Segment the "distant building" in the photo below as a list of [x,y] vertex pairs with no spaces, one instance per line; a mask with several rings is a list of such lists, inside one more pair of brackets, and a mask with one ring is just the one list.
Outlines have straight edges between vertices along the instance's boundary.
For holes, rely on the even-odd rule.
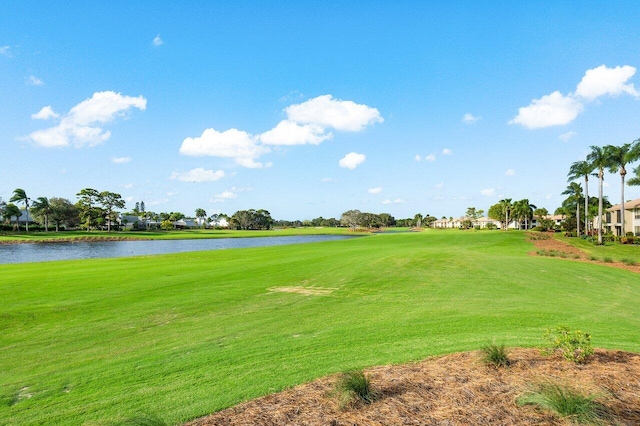
[[[625,202],[623,207],[621,210],[621,204],[615,205],[606,210],[606,212],[603,216],[603,227],[606,232],[610,232],[618,236],[623,236],[630,232],[637,236],[640,236],[640,199],[637,199]],[[624,211],[625,229],[622,231],[622,217],[621,215]]]

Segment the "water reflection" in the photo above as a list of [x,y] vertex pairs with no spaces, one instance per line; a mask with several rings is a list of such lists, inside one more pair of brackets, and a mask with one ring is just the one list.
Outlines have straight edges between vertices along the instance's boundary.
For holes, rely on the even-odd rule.
[[224,249],[258,247],[326,241],[353,238],[349,236],[323,235],[314,235],[312,236],[295,236],[244,238],[232,238],[185,240],[154,240],[132,241],[81,242],[65,243],[45,243],[0,245],[0,264],[4,264],[79,259],[125,257],[208,250],[220,250]]

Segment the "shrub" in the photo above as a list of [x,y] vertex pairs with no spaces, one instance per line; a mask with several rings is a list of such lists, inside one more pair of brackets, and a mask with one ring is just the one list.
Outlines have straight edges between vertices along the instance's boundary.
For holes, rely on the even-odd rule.
[[627,258],[623,258],[625,259],[622,259],[622,262],[627,265],[632,266],[636,266],[638,265],[638,261],[637,263],[634,259]]
[[377,397],[377,393],[372,389],[369,378],[364,373],[362,370],[355,370],[342,373],[337,382],[335,389],[342,406],[350,405],[359,401],[368,404],[374,402]]
[[568,387],[552,383],[540,385],[538,389],[520,397],[516,401],[518,405],[536,405],[540,407],[554,412],[563,417],[567,417],[580,423],[598,423],[606,417],[606,410],[604,406],[594,401],[600,396],[596,395],[584,395],[577,391]]
[[559,325],[552,329],[547,329],[544,335],[545,340],[549,343],[547,352],[552,353],[559,349],[565,359],[577,363],[583,363],[588,357],[594,353],[591,343],[591,338],[590,334],[577,330],[572,330],[568,327],[564,325]]
[[607,256],[606,255],[603,259],[603,262],[608,263],[613,263],[613,259],[611,257]]
[[483,360],[486,364],[495,366],[496,367],[508,367],[510,364],[507,351],[504,345],[498,345],[494,343],[486,345],[480,350],[484,353]]
[[629,236],[628,234],[627,236],[623,237],[620,238],[620,243],[623,244],[634,244],[636,239],[635,238],[633,235]]

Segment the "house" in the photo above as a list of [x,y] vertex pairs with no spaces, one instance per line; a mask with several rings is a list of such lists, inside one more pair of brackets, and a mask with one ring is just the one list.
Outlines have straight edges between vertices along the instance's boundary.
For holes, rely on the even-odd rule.
[[[637,199],[625,202],[622,209],[620,204],[615,205],[605,211],[607,212],[603,216],[603,227],[606,232],[610,232],[617,236],[622,236],[630,232],[637,236],[640,236],[640,199]],[[621,221],[622,219],[621,212],[624,212],[625,228],[623,233]]]

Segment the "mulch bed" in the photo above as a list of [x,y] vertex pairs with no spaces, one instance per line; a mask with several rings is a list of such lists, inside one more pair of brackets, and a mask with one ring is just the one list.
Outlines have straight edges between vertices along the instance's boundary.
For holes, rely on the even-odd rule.
[[617,351],[598,350],[585,364],[575,364],[564,360],[560,355],[544,356],[536,349],[512,349],[509,354],[511,367],[499,368],[484,365],[479,352],[457,353],[406,365],[373,367],[364,371],[380,397],[371,404],[360,403],[343,409],[332,392],[339,376],[333,375],[274,394],[259,398],[188,423],[187,426],[260,425],[352,426],[362,425],[570,425],[571,421],[532,406],[521,406],[515,403],[518,397],[534,389],[537,384],[552,383],[569,386],[584,393],[602,395],[597,401],[606,406],[607,416],[604,424],[627,425],[640,425],[640,354]]
[[[640,265],[631,265],[620,262],[605,262],[597,260],[592,260],[581,250],[571,245],[553,238],[553,234],[549,233],[549,239],[532,239],[530,240],[534,245],[537,250],[544,250],[548,252],[554,251],[559,254],[564,254],[567,256],[562,259],[584,262],[595,263],[627,270],[638,273],[640,273]],[[539,255],[535,251],[529,253],[532,255]]]

